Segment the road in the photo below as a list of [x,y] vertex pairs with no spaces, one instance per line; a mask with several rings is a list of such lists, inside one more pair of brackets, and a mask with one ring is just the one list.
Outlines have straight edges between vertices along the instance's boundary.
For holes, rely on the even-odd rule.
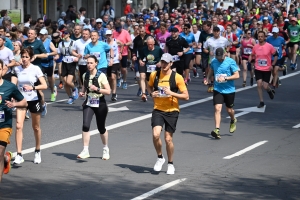
[[[216,140],[209,135],[214,126],[214,112],[212,104],[212,95],[206,92],[207,87],[203,86],[200,78],[194,79],[188,86],[190,97],[190,101],[181,101],[181,110],[174,138],[175,152],[174,159],[175,175],[166,175],[167,167],[166,163],[160,173],[154,173],[153,168],[156,158],[156,154],[152,143],[151,126],[151,113],[153,106],[151,98],[145,103],[135,96],[138,88],[134,83],[133,73],[129,73],[128,84],[133,85],[126,90],[118,89],[118,102],[114,104],[110,102],[110,98],[106,98],[112,112],[108,114],[106,125],[109,132],[109,144],[111,159],[107,161],[101,160],[102,152],[102,144],[93,119],[91,129],[91,141],[89,147],[91,158],[84,160],[77,160],[76,156],[82,151],[81,131],[82,121],[81,99],[76,100],[73,105],[67,105],[64,100],[68,96],[60,89],[57,101],[48,105],[48,115],[41,120],[42,134],[42,163],[38,165],[33,164],[34,152],[34,138],[30,119],[25,121],[24,130],[23,151],[25,162],[18,166],[14,166],[8,175],[4,175],[0,190],[0,199],[115,199],[213,199],[300,199],[300,124],[300,106],[299,99],[300,89],[299,85],[300,71],[289,71],[288,76],[282,77],[282,85],[277,89],[274,100],[270,100],[266,92],[264,95],[266,107],[264,111],[258,112],[252,109],[245,110],[245,108],[256,107],[259,102],[256,86],[242,88],[242,79],[236,81],[237,91],[235,101],[236,114],[244,112],[238,119],[237,130],[233,135],[229,133],[229,120],[224,108],[222,112],[221,140]],[[15,143],[13,134],[8,150],[15,152]],[[50,91],[45,91],[46,101],[50,100]],[[166,156],[165,145],[163,141],[164,154]]]

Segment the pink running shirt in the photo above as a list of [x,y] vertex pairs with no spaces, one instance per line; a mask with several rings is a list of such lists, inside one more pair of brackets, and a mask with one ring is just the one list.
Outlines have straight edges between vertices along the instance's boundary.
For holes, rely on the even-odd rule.
[[[130,42],[131,40],[132,42],[131,37],[128,31],[124,29],[122,29],[121,33],[118,33],[118,32],[114,30],[113,33],[113,38],[117,39],[118,40],[124,44]],[[124,46],[122,54],[122,56],[127,56],[128,54],[128,46]],[[119,46],[119,51],[120,53],[120,49],[121,49]]]
[[254,54],[255,58],[255,63],[254,65],[256,70],[265,71],[271,71],[272,62],[271,60],[272,56],[276,51],[274,47],[270,44],[266,42],[264,45],[257,44],[253,47],[252,52],[252,57]]

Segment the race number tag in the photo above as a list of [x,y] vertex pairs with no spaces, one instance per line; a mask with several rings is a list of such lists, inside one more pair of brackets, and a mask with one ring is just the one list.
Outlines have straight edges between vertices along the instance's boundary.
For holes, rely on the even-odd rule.
[[252,49],[250,48],[244,48],[244,54],[251,54],[252,53]]
[[96,60],[100,60],[101,57],[100,52],[92,52],[91,55],[93,55],[98,59]]
[[179,61],[180,59],[181,58],[177,55],[174,55],[173,58],[173,62]]
[[215,77],[215,81],[219,83],[224,83],[227,81],[221,82],[219,82],[219,78],[224,77],[224,79],[224,81],[226,76],[227,78],[227,75],[225,74],[216,74]]
[[165,43],[160,43],[160,47],[163,51],[165,48]]
[[4,111],[0,111],[0,122],[4,122],[5,120],[5,112]]
[[169,97],[169,95],[167,95],[163,89],[163,87],[158,87],[159,94],[158,97]]
[[66,63],[70,63],[74,62],[74,57],[72,56],[65,56],[65,59]]
[[25,87],[21,86],[20,87],[20,91],[28,96],[31,96],[32,95],[32,91],[34,90],[26,90]]
[[99,97],[92,97],[88,96],[88,100],[90,108],[91,107],[99,107],[100,100]]
[[147,72],[150,73],[154,72],[156,69],[156,65],[147,65]]
[[258,65],[263,67],[267,66],[267,60],[265,59],[259,59],[258,61]]
[[295,37],[298,36],[298,31],[291,31],[291,36]]

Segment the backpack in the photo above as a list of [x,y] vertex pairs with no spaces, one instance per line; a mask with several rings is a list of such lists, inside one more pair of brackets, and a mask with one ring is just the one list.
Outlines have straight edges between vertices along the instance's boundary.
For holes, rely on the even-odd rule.
[[[93,79],[92,80],[92,84],[99,88],[100,88],[99,81],[98,83],[98,79],[102,72],[101,70],[97,70],[97,72]],[[89,84],[90,77],[90,73],[88,70],[85,75],[84,84],[83,84],[84,86],[87,90],[87,95],[90,91],[89,90],[88,84]]]
[[[67,51],[66,53],[66,48],[64,44],[64,40],[62,40],[62,52],[65,57],[66,55]],[[67,48],[70,55],[72,55],[71,51],[72,53],[73,39],[70,44]]]
[[[178,92],[178,88],[176,84],[176,78],[175,80],[176,72],[172,70],[172,72],[170,76],[169,82],[170,88],[171,91],[176,93]],[[156,77],[155,78],[153,88],[154,86],[154,91],[158,91],[158,84],[160,75],[160,71],[159,69],[156,73]]]

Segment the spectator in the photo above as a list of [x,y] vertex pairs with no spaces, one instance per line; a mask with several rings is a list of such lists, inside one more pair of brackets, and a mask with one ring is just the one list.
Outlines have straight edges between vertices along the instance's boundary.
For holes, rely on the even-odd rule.
[[38,18],[37,21],[36,27],[38,27],[40,29],[44,27],[44,22],[43,18]]
[[60,16],[60,17],[57,22],[58,22],[58,26],[64,25],[65,23],[66,13],[64,12],[62,12]]
[[110,21],[114,21],[113,20],[109,20],[109,15],[106,15],[106,13],[103,17],[102,27],[105,28],[106,28],[106,26]]
[[24,18],[25,24],[24,26],[29,27],[30,27],[30,23],[32,19],[30,14],[26,14]]
[[68,8],[68,10],[66,12],[66,20],[65,20],[67,24],[71,23],[73,20],[75,23],[77,16],[75,12],[75,9],[73,5],[69,5]]
[[[113,21],[115,17],[115,12],[113,8],[111,6],[110,1],[106,1],[105,5],[103,6],[103,10],[102,10],[100,15],[103,19],[106,14],[108,16],[110,21]],[[106,23],[107,25],[107,22]]]
[[6,16],[7,18],[7,10],[1,10],[0,15],[1,15],[0,22],[1,27],[2,25],[3,20]]
[[170,2],[164,2],[163,12],[165,13],[169,13],[169,8],[170,10],[169,3]]
[[132,0],[127,0],[127,4],[125,8],[124,9],[124,14],[127,16],[130,12],[131,14],[132,9],[130,4],[132,4]]
[[84,16],[86,13],[86,8],[82,7],[79,9],[80,15],[79,19],[80,21],[80,22],[84,23],[85,16]]

